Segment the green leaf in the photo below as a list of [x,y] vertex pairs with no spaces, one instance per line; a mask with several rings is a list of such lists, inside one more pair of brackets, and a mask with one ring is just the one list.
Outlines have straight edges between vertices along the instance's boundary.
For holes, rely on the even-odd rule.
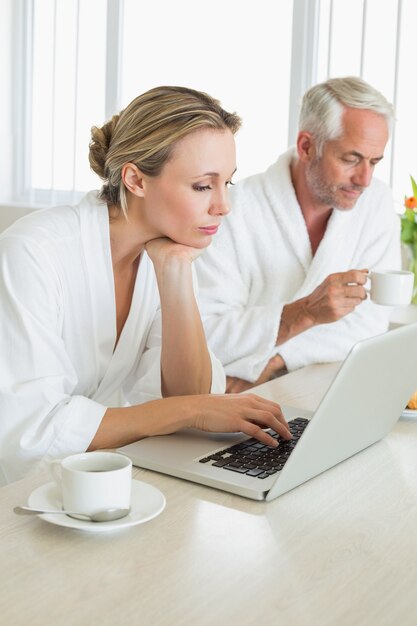
[[412,185],[413,195],[416,199],[417,197],[417,184],[414,178],[410,175]]
[[405,211],[405,212],[403,215],[403,219],[414,224],[415,220],[415,214],[413,209],[408,209],[408,207]]
[[417,232],[417,228],[415,228],[416,224],[412,222],[407,219],[401,219],[401,241],[406,244],[412,244],[414,241],[414,236]]

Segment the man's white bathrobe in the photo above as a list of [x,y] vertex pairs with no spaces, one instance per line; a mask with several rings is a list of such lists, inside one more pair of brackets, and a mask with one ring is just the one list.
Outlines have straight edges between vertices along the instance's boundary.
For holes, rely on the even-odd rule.
[[[160,362],[161,327],[159,294],[152,262],[144,252],[140,260],[130,312],[115,350],[116,330],[116,312],[107,205],[97,200],[97,192],[90,192],[78,205],[38,211],[20,219],[0,236],[0,482],[15,480],[33,469],[44,467],[47,460],[86,450],[95,434],[107,407],[140,403],[161,397]],[[223,393],[225,386],[224,371],[219,361],[212,357],[213,382],[211,391]]]
[[386,185],[374,179],[352,210],[333,210],[325,234],[313,258],[306,225],[292,185],[289,166],[295,151],[289,150],[264,173],[240,181],[230,191],[232,211],[223,222],[212,244],[198,260],[196,266],[199,284],[199,303],[210,347],[222,362],[228,375],[252,381],[257,379],[271,357],[279,352],[289,371],[316,362],[331,362],[343,359],[354,343],[363,338],[383,332],[387,329],[390,310],[366,300],[350,314],[336,322],[317,326],[292,338],[279,347],[275,346],[282,310],[285,305],[311,293],[329,274],[354,269],[400,268],[400,251],[399,218],[394,212],[392,198]]

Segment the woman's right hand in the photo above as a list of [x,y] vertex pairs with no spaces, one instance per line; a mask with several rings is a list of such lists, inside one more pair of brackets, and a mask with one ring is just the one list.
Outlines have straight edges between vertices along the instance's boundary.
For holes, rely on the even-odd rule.
[[252,393],[246,394],[211,395],[204,397],[204,402],[196,402],[198,414],[193,421],[193,427],[208,432],[242,432],[257,439],[267,445],[276,446],[278,442],[262,429],[270,428],[279,434],[285,439],[291,439],[292,437],[286,421],[278,404]]
[[292,439],[288,425],[278,404],[251,393],[249,394],[216,394],[176,396],[154,400],[128,407],[107,409],[99,428],[88,449],[93,450],[120,447],[144,437],[170,434],[185,428],[195,428],[206,432],[223,433],[243,433],[273,447],[277,447],[277,441],[262,429],[269,428],[280,434],[284,439]]
[[262,429],[270,428],[281,435],[285,439],[291,439],[292,437],[286,421],[278,404],[251,393],[249,394],[225,394],[219,395],[213,394],[171,397],[160,400],[152,401],[148,404],[158,403],[157,412],[158,416],[157,421],[152,424],[156,431],[148,434],[170,434],[182,428],[194,428],[207,432],[242,432],[257,439],[267,445],[276,446],[278,442]]

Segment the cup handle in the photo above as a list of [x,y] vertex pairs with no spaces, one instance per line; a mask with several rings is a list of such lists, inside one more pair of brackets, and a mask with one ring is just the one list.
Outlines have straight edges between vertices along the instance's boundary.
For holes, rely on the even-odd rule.
[[371,274],[368,274],[366,278],[368,278],[363,286],[365,290],[365,291],[370,297],[371,289]]
[[49,466],[49,471],[51,475],[51,476],[56,484],[60,485],[61,481],[61,459],[58,459],[50,461]]

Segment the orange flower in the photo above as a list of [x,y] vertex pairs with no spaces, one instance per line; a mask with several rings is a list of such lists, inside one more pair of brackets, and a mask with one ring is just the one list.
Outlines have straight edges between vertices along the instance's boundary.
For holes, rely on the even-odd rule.
[[415,196],[411,196],[411,197],[406,198],[404,203],[406,208],[411,209],[413,209],[417,208],[417,199]]

